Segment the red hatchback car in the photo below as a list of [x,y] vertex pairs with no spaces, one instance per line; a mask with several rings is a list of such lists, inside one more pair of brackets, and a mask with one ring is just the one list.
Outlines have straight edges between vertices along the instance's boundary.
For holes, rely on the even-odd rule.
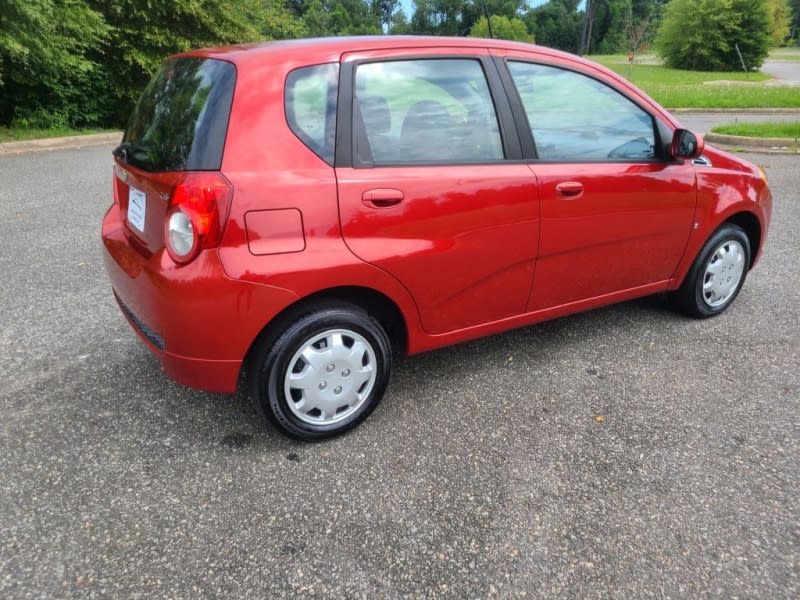
[[188,386],[233,393],[244,371],[257,409],[285,433],[303,439],[323,439],[354,427],[373,410],[387,388],[393,356],[412,354],[579,311],[650,294],[668,292],[677,307],[695,317],[711,317],[728,308],[762,251],[771,214],[771,196],[763,171],[743,160],[707,146],[641,91],[601,66],[562,52],[513,42],[461,38],[379,37],[306,40],[193,51],[168,59],[143,91],[114,159],[114,199],[102,226],[106,269],[123,313],[172,378]]

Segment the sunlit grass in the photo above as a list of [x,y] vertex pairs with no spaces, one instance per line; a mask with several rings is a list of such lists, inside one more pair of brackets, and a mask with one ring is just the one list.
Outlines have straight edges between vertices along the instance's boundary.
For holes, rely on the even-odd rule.
[[759,82],[771,79],[770,75],[759,72],[746,73],[742,71],[726,72],[714,72],[692,71],[669,68],[661,65],[634,63],[631,69],[626,56],[620,55],[613,55],[609,56],[589,56],[588,58],[600,63],[627,78],[630,70],[632,82],[641,87],[652,84],[665,85],[688,85],[722,81],[744,81]]
[[606,66],[632,82],[664,106],[673,108],[800,108],[800,89],[791,86],[767,85],[762,83],[771,79],[770,75],[759,72],[701,72],[673,69],[660,65],[636,63],[631,67],[624,55],[590,56],[589,58]]
[[800,120],[792,122],[772,122],[750,123],[735,123],[718,126],[711,129],[712,132],[731,135],[752,137],[783,138],[796,139],[800,138]]
[[109,131],[104,129],[75,129],[55,127],[53,128],[18,128],[0,127],[0,143],[55,137],[60,137],[78,135],[84,135],[97,133],[101,133]]
[[729,108],[733,109],[752,108],[800,108],[800,92],[797,87],[785,86],[755,86],[751,87],[724,85],[712,86],[681,86],[677,87],[655,86],[641,86],[644,90],[665,107],[674,108]]

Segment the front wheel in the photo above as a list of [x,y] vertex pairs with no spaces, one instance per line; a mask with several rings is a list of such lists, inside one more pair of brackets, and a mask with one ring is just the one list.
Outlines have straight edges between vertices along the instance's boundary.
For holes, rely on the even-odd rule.
[[327,307],[319,307],[301,316],[276,336],[266,340],[255,354],[251,380],[252,397],[258,411],[284,433],[302,440],[319,440],[340,434],[354,427],[370,414],[384,394],[391,370],[391,352],[388,338],[383,328],[359,307],[343,304]]
[[748,237],[740,227],[728,223],[719,228],[706,243],[693,264],[680,289],[671,295],[672,302],[682,311],[691,316],[699,318],[707,318],[721,313],[734,301],[744,283],[750,263],[750,246]]

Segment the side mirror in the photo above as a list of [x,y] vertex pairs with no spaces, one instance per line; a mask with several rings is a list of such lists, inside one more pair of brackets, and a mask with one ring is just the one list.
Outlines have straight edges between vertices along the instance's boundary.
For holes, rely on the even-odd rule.
[[702,153],[704,149],[704,142],[702,136],[685,129],[675,129],[670,147],[670,155],[674,158],[680,158],[693,159],[699,157]]

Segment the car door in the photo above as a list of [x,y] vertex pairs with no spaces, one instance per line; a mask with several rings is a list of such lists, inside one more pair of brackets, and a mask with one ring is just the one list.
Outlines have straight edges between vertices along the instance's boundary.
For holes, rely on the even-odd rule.
[[345,242],[355,255],[393,275],[409,290],[416,302],[425,331],[440,334],[524,313],[527,306],[538,239],[538,201],[536,180],[522,158],[507,102],[494,65],[486,51],[441,50],[385,51],[343,57],[339,114],[337,136],[336,168],[341,226]]
[[655,119],[648,111],[603,81],[599,73],[593,76],[553,64],[537,64],[522,56],[507,56],[504,62],[520,100],[534,144],[535,158],[529,165],[538,178],[541,203],[541,236],[534,284],[529,310],[534,311],[640,288],[645,293],[665,286],[678,264],[688,240],[693,221],[696,202],[695,171],[690,161],[671,161],[661,156],[663,146]]

